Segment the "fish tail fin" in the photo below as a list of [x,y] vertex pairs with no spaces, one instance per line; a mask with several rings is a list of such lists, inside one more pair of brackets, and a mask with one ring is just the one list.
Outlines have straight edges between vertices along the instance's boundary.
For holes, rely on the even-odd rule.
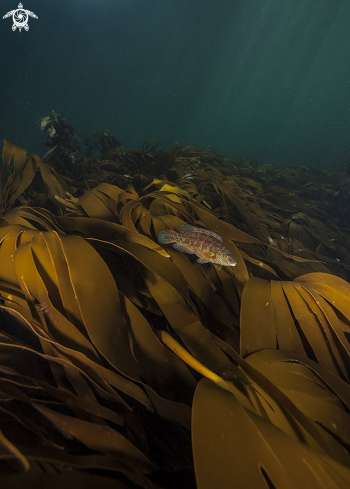
[[174,231],[167,229],[162,229],[158,235],[158,243],[161,244],[173,243],[176,242],[176,239],[174,235]]

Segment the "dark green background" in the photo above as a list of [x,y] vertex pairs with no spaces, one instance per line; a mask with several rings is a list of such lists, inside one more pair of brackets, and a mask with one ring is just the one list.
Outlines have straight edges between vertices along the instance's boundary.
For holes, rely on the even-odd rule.
[[200,146],[212,145],[231,156],[244,156],[266,162],[310,165],[326,169],[344,169],[350,161],[350,2],[346,0],[88,0],[53,1],[23,0],[23,7],[34,12],[39,19],[29,18],[29,32],[12,32],[12,19],[1,19],[6,12],[17,8],[18,0],[0,0],[0,136],[26,147],[29,152],[44,152],[41,141],[45,141],[45,135],[34,122],[54,110],[65,115],[82,139],[107,127],[127,147],[140,147],[144,140],[154,137],[165,148],[170,148],[174,141]]

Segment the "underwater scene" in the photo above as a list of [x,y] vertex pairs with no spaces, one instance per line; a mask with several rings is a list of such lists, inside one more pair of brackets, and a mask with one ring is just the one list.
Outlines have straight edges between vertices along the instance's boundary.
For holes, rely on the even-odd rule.
[[0,175],[0,488],[59,489],[63,488],[172,489],[350,489],[350,3],[346,0],[76,0],[55,2],[2,0],[0,4],[0,133],[2,148]]

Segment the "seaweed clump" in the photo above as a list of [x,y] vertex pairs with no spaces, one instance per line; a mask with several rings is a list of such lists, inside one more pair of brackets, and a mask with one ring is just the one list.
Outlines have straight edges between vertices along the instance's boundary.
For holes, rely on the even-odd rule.
[[[335,186],[341,177],[305,168],[294,169],[225,158],[216,149],[174,146],[169,153],[147,143],[143,150],[126,149],[108,132],[92,137],[84,155],[62,117],[55,115],[44,126],[58,146],[42,159],[5,140],[0,178],[1,215],[0,238],[0,323],[1,447],[0,465],[6,487],[76,484],[150,488],[275,487],[350,487],[350,395],[349,342],[350,334],[349,235],[333,212]],[[238,263],[233,269],[198,264],[193,258],[157,244],[157,236],[163,228],[177,229],[184,222],[218,232]],[[94,156],[98,146],[103,153]]]

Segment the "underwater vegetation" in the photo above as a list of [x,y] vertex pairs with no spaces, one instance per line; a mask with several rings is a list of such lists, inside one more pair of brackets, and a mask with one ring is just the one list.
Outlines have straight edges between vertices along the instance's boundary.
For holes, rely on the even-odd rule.
[[[108,130],[89,138],[85,155],[71,125],[55,113],[40,121],[52,149],[42,158],[4,140],[0,178],[0,453],[1,487],[61,487],[67,485],[114,488],[248,488],[350,488],[350,237],[346,194],[350,186],[346,177],[303,167],[293,168],[225,158],[217,150],[175,145],[170,152],[158,150],[151,140],[141,150],[126,150]],[[179,230],[210,236],[225,248],[236,266],[197,262],[199,254],[182,253],[160,237]],[[188,225],[218,234],[195,231]]]

